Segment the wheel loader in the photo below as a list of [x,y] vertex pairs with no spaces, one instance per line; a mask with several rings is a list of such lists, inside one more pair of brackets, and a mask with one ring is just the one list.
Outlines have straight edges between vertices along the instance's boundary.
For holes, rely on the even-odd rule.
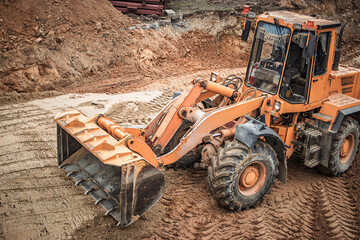
[[244,25],[242,39],[247,40],[252,22],[256,23],[252,47],[246,74],[243,78],[231,75],[223,80],[217,73],[212,73],[209,79],[196,78],[181,93],[176,96],[143,128],[125,128],[103,115],[99,115],[89,118],[76,109],[56,114],[57,134],[58,164],[74,179],[95,201],[106,209],[106,214],[115,218],[120,226],[127,226],[135,221],[161,198],[165,185],[162,169],[167,166],[187,166],[199,161],[209,166],[207,180],[210,192],[220,205],[231,210],[244,210],[257,205],[275,182],[275,177],[285,184],[287,177],[287,160],[294,154],[300,155],[304,165],[310,168],[317,168],[326,174],[338,176],[348,170],[353,161],[359,145],[360,95],[360,70],[339,65],[341,40],[345,24],[284,11],[267,12],[257,16],[244,6]]

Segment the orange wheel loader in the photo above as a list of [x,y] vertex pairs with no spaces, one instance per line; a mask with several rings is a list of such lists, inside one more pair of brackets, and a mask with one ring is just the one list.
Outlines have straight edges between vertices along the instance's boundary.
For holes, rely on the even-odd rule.
[[77,110],[66,111],[56,115],[57,131],[58,164],[86,191],[95,201],[106,209],[106,214],[114,217],[120,226],[127,226],[137,219],[161,198],[165,185],[162,168],[175,163],[187,164],[199,161],[208,165],[208,183],[210,192],[219,204],[231,210],[242,210],[255,206],[271,188],[276,178],[285,183],[287,178],[287,161],[295,152],[302,156],[305,165],[310,168],[317,168],[324,173],[339,176],[351,166],[359,146],[360,94],[360,70],[339,65],[342,34],[345,26],[339,23],[283,11],[268,12],[257,16],[246,7],[243,12],[244,18],[243,40],[247,40],[252,21],[256,25],[250,57],[245,78],[230,76],[223,80],[214,72],[208,80],[197,78],[178,96],[168,103],[143,129],[125,128],[102,115],[89,118]]

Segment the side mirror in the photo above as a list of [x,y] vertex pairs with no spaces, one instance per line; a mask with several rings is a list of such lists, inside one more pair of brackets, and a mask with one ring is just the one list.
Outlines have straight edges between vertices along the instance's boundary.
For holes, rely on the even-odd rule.
[[309,32],[310,36],[309,34],[309,39],[308,44],[304,47],[303,52],[303,57],[307,59],[311,59],[313,56],[315,52],[316,44],[316,37],[310,33]]
[[245,25],[243,31],[242,30],[241,40],[243,41],[247,41],[249,34],[251,26],[251,20],[247,19],[246,20]]

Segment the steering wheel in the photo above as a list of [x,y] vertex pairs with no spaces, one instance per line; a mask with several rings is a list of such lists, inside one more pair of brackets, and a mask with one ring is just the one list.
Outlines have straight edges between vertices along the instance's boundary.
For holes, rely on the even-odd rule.
[[260,67],[273,68],[275,68],[275,64],[273,60],[269,59],[263,59],[265,60],[261,60],[260,63]]

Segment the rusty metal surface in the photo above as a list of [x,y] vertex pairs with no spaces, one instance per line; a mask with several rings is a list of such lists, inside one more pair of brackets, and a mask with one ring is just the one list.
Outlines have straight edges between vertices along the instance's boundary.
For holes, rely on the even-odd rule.
[[166,7],[167,2],[169,2],[169,0],[159,0],[143,1],[139,0],[121,1],[114,0],[109,2],[117,9],[124,13],[146,14],[152,14],[163,15]]

